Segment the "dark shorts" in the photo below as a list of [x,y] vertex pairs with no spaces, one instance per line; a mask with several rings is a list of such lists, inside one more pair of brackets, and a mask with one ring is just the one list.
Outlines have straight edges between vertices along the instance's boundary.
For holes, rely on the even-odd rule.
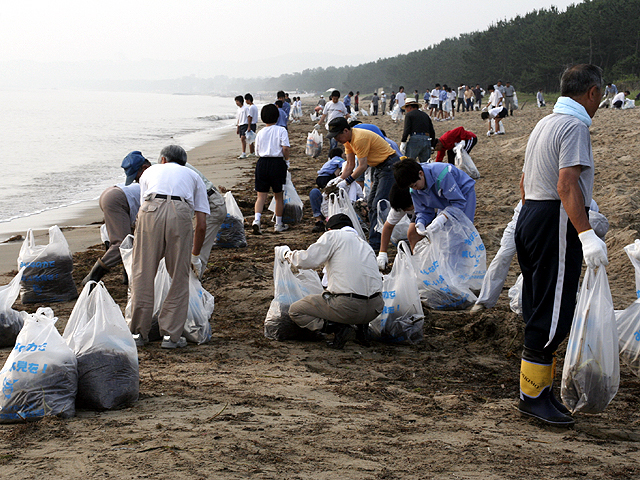
[[243,137],[246,136],[246,133],[248,129],[248,124],[242,124],[244,125],[239,125],[238,129],[238,133],[239,137]]
[[622,105],[623,102],[621,101],[615,101],[617,102],[613,103],[613,108],[621,109]]
[[438,108],[438,110],[442,111],[443,109],[443,102],[441,101],[439,101]]
[[283,186],[286,181],[287,165],[282,157],[260,157],[256,163],[255,176],[255,190],[262,193],[269,192],[270,188],[275,193],[279,193],[283,191]]
[[255,132],[257,131],[257,124],[253,123],[252,123],[250,128],[251,128],[252,131]]
[[317,177],[316,180],[316,184],[317,184],[319,188],[325,188],[328,182],[336,177],[335,173],[331,175],[322,175]]
[[508,114],[508,110],[505,108],[504,108],[497,114],[496,118],[505,118]]

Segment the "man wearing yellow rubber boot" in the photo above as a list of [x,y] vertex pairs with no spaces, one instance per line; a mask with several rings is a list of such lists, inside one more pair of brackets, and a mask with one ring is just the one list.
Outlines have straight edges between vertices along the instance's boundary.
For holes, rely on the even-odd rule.
[[540,120],[532,132],[527,145],[521,182],[522,206],[515,232],[516,249],[524,280],[522,298],[525,324],[524,345],[521,366],[519,411],[549,424],[563,426],[573,425],[574,421],[569,412],[553,395],[554,352],[569,333],[573,317],[583,256],[587,266],[594,268],[608,263],[606,246],[591,229],[587,213],[592,197],[594,173],[594,164],[589,129],[591,121],[597,110],[603,84],[601,68],[593,65],[576,65],[564,71],[561,81],[561,95],[554,107],[553,113]]

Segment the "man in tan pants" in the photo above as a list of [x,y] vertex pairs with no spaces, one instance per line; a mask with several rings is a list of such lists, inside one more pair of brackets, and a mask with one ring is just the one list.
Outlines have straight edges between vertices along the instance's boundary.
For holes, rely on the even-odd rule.
[[[159,163],[148,168],[140,178],[141,200],[133,249],[131,286],[132,290],[132,317],[130,328],[137,345],[142,347],[148,340],[154,306],[154,280],[160,260],[165,257],[167,271],[173,280],[158,317],[160,332],[164,337],[161,348],[186,347],[186,340],[181,336],[187,316],[189,299],[189,278],[191,265],[199,277],[202,270],[202,263],[199,256],[206,232],[206,217],[210,212],[206,186],[200,176],[185,166],[188,156],[182,147],[171,145],[161,151]],[[192,217],[194,210],[196,219],[195,236],[193,230]],[[191,263],[188,259],[191,251]]]

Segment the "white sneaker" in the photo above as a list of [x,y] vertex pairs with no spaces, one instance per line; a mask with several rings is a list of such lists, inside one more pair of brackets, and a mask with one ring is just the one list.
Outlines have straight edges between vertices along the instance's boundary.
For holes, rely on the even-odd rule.
[[471,315],[475,315],[487,309],[486,308],[483,304],[476,304],[471,308],[470,313]]
[[181,336],[177,342],[172,342],[170,336],[164,336],[161,344],[161,348],[169,349],[182,348],[186,347],[187,346],[187,342],[185,338]]
[[253,153],[250,153],[245,156],[248,158],[252,158],[257,156]]
[[262,235],[260,223],[254,220],[254,221],[252,224],[252,233],[255,235]]
[[237,158],[239,159],[243,159],[247,158],[247,157],[246,153],[244,153],[240,154]]
[[281,224],[276,224],[274,227],[274,232],[278,233],[283,232],[289,229],[289,225],[283,223]]
[[144,341],[140,334],[133,334],[132,336],[136,345],[136,347],[141,347],[145,346],[147,342]]

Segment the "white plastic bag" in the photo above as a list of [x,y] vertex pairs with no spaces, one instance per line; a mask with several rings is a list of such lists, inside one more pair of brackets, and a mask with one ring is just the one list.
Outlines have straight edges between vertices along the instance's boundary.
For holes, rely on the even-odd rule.
[[[303,203],[296,191],[295,186],[293,185],[290,172],[287,172],[286,177],[286,182],[283,186],[283,196],[284,208],[282,217],[283,223],[290,224],[294,224],[300,222],[303,217]],[[268,210],[273,212],[275,216],[275,198],[273,198],[269,205]]]
[[64,331],[63,337],[76,356],[78,363],[78,390],[75,404],[80,408],[103,410],[121,408],[131,405],[138,400],[139,388],[139,376],[137,348],[119,307],[109,294],[103,283],[89,282],[84,288],[70,316]]
[[323,140],[323,136],[319,133],[317,129],[315,129],[307,135],[307,142],[305,151],[306,155],[316,158],[319,157],[322,150]]
[[635,271],[635,278],[636,294],[637,298],[640,298],[640,240],[636,239],[634,243],[624,247],[624,250],[627,254],[630,260],[634,267]]
[[620,379],[619,374],[618,336],[611,294],[605,268],[601,266],[596,270],[587,268],[578,298],[566,351],[562,377],[561,394],[563,402],[572,413],[580,411],[587,413],[598,413],[603,411],[617,393]]
[[394,122],[395,122],[402,119],[402,113],[401,108],[400,106],[396,104],[396,105],[391,113],[391,117]]
[[631,369],[634,374],[640,377],[640,299],[638,299],[626,309],[616,315],[616,319],[619,341],[619,349],[620,357]]
[[461,142],[454,147],[455,157],[455,166],[469,175],[472,179],[476,180],[481,177],[479,172],[467,151],[463,147],[463,142]]
[[29,314],[25,312],[13,310],[11,307],[15,302],[20,290],[20,282],[22,277],[23,269],[22,268],[9,284],[0,287],[0,348],[10,347],[15,345],[17,337],[23,326],[25,317]]
[[[403,240],[407,240],[408,233],[408,229],[410,225],[410,221],[408,216],[404,215],[400,221],[395,225],[390,238],[391,242],[396,245]],[[378,201],[377,210],[377,223],[375,227],[375,232],[381,233],[391,208],[389,200],[382,199]]]
[[21,300],[23,304],[32,303],[43,303],[71,301],[79,296],[72,276],[73,268],[73,262],[72,255],[67,242],[58,225],[49,228],[49,244],[36,246],[33,231],[29,228],[18,257],[18,269],[24,268],[21,284]]
[[513,110],[517,110],[518,108],[518,99],[517,94],[515,91],[513,94],[513,101],[512,99],[513,106]]
[[309,295],[316,294],[322,294],[323,288],[318,274],[313,270],[299,270],[295,275],[291,269],[291,265],[287,262],[279,262],[278,257],[278,251],[284,247],[276,245],[274,264],[274,298],[271,303],[265,319],[264,328],[264,334],[266,338],[279,341],[296,338],[304,335],[304,330],[295,324],[289,316],[289,307],[295,302]]
[[370,192],[371,192],[371,188],[373,181],[373,170],[371,167],[367,167],[366,171],[365,172],[365,177],[363,191],[365,201],[366,200],[368,200]]
[[511,311],[521,316],[522,316],[522,296],[523,280],[523,276],[524,275],[520,274],[517,279],[514,285],[509,289],[508,293],[510,301],[510,307]]
[[411,258],[411,252],[406,242],[399,242],[397,253],[390,274],[384,276],[383,283],[383,290],[384,308],[382,314],[372,321],[369,325],[374,338],[391,343],[414,344],[423,341],[423,334],[424,314],[416,281],[416,274]]
[[247,246],[246,238],[244,228],[244,218],[231,192],[229,191],[224,194],[225,204],[227,212],[226,218],[219,231],[216,237],[215,246],[227,248],[242,248]]
[[372,101],[370,104],[369,111],[369,115],[373,115],[374,111],[374,105]]
[[361,226],[359,218],[354,209],[350,199],[344,189],[339,188],[337,194],[333,193],[329,195],[328,204],[328,219],[334,215],[342,213],[347,215],[351,220],[354,228],[361,237],[366,240],[367,239]]
[[250,145],[254,143],[255,142],[256,134],[253,130],[249,129],[248,129],[245,135],[246,141],[246,143]]
[[101,240],[103,243],[106,243],[110,241],[109,238],[108,230],[107,229],[106,224],[103,223],[100,228],[100,232]]
[[24,326],[17,338],[16,343],[0,373],[0,383],[2,387],[0,398],[0,423],[8,423],[59,415],[65,419],[75,416],[75,400],[77,389],[77,361],[75,355],[62,338],[55,327],[56,318],[50,308],[39,307],[35,314],[26,316]]

